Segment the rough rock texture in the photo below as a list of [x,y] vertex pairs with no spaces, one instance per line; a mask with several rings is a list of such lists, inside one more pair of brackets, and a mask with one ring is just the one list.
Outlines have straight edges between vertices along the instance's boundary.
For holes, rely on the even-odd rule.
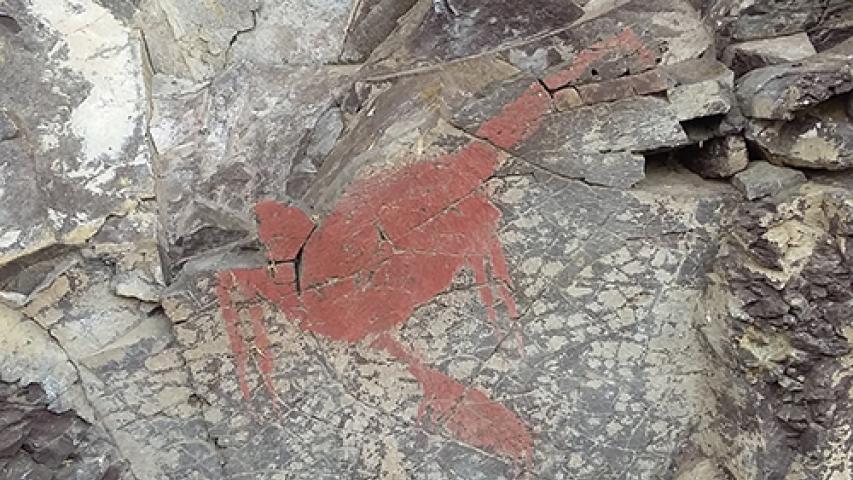
[[724,52],[723,60],[737,75],[741,75],[754,69],[777,64],[794,62],[815,55],[817,52],[806,34],[802,33],[793,35],[769,39],[757,40],[730,45]]
[[709,290],[707,324],[703,327],[722,367],[741,371],[739,379],[714,393],[720,403],[728,406],[726,414],[711,422],[707,440],[729,454],[724,464],[740,478],[847,478],[852,474],[849,455],[853,448],[849,395],[851,383],[850,346],[853,270],[849,248],[853,207],[849,174],[838,186],[806,185],[798,192],[781,200],[745,205],[736,210],[725,228],[727,232]]
[[457,0],[74,0],[0,0],[0,435],[0,480],[515,479],[839,480],[851,477],[851,352],[851,162],[849,1],[535,0],[524,2]]
[[397,25],[396,21],[412,8],[418,0],[357,0],[352,8],[349,26],[342,49],[341,59],[348,62],[362,62],[367,59],[374,49],[384,41]]
[[737,94],[744,106],[744,112],[747,116],[762,119],[781,119],[790,120],[795,112],[814,106],[835,96],[853,90],[853,38],[819,55],[810,58],[803,62],[766,67],[750,72],[738,81]]
[[762,161],[750,162],[746,169],[733,177],[732,181],[734,186],[750,200],[774,195],[786,189],[805,182],[806,178],[802,172],[793,169],[777,166]]
[[749,157],[746,143],[743,137],[734,135],[726,137],[712,139],[699,147],[694,147],[682,153],[681,157],[688,168],[705,178],[726,178],[746,169],[749,162]]
[[19,133],[0,141],[0,164],[5,186],[0,191],[0,202],[5,206],[0,213],[0,265],[55,246],[79,244],[92,236],[110,215],[120,215],[134,209],[139,200],[153,195],[153,181],[148,150],[144,137],[147,102],[143,75],[142,46],[139,33],[126,27],[96,2],[34,1],[27,6],[16,0],[10,4],[16,24],[22,29],[17,34],[3,31],[0,79],[4,87],[0,93],[0,103],[7,119]]
[[61,414],[53,413],[46,408],[45,394],[37,385],[29,385],[24,387],[0,381],[0,465],[0,479],[69,479],[84,478],[100,480],[119,479],[126,473],[126,466],[116,459],[115,450],[109,439],[97,428],[89,425],[70,411]]
[[853,126],[842,102],[832,101],[800,113],[790,122],[753,120],[750,124],[747,133],[749,138],[756,146],[763,157],[774,163],[799,167],[839,170],[853,167]]
[[197,84],[165,75],[155,75],[152,81],[154,88],[151,139],[159,154],[155,165],[160,175],[156,189],[160,207],[161,249],[169,274],[173,276],[187,258],[245,238],[254,228],[250,212],[255,202],[265,198],[274,198],[287,202],[300,196],[343,130],[343,114],[338,104],[344,90],[343,80],[350,69],[343,67],[312,67],[258,68],[242,64],[229,68],[210,84]]
[[807,32],[812,42],[819,51],[827,49],[849,38],[853,31],[850,24],[853,17],[853,6],[845,0],[757,0],[744,2],[736,0],[705,0],[703,10],[716,27],[718,48],[723,49],[728,43],[765,39]]

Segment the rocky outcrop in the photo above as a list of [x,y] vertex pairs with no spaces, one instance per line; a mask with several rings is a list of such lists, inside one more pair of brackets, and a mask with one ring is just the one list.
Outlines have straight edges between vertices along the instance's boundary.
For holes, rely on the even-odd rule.
[[787,189],[804,183],[806,179],[805,175],[797,170],[776,166],[760,160],[749,164],[748,168],[734,176],[732,180],[733,185],[745,195],[748,200],[754,200],[764,197],[773,196]]
[[853,213],[848,176],[839,187],[809,185],[781,200],[745,205],[734,212],[708,294],[706,335],[721,364],[741,373],[734,383],[714,392],[724,412],[713,424],[709,441],[725,452],[727,468],[738,478],[782,478],[794,471],[806,478],[843,478],[852,474],[846,456],[851,451],[849,397],[851,379],[849,338],[851,327],[853,265],[848,249]]
[[853,39],[800,63],[780,65],[767,67],[750,72],[738,81],[737,94],[744,107],[744,112],[747,116],[759,119],[778,120],[790,120],[798,112],[845,93],[853,89],[853,74],[851,70]]
[[851,73],[848,2],[651,0],[477,2],[465,0],[347,1],[9,0],[0,7],[0,359],[0,480],[28,478],[119,480],[284,478],[419,479],[837,479],[850,477],[851,269]]
[[817,52],[806,34],[801,33],[793,35],[744,42],[728,46],[723,55],[723,60],[738,76],[755,69],[777,64],[795,62],[815,55]]
[[63,479],[86,478],[102,480],[116,480],[126,475],[126,465],[116,458],[115,450],[110,441],[97,427],[92,427],[72,412],[54,413],[46,409],[45,394],[36,384],[22,387],[0,381],[0,455],[0,478],[33,479]]
[[814,46],[820,51],[826,50],[849,38],[851,33],[850,24],[853,7],[848,2],[841,0],[759,0],[748,2],[741,2],[734,0],[708,0],[703,2],[703,10],[717,29],[717,45],[720,50],[731,43],[773,38],[806,32]]

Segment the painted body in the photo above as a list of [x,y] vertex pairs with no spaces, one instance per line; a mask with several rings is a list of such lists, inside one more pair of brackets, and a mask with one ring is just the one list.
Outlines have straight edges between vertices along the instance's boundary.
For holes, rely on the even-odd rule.
[[[484,183],[497,169],[501,153],[484,142],[474,142],[451,154],[416,164],[354,184],[316,229],[303,211],[273,202],[262,202],[255,207],[259,223],[259,235],[274,266],[270,269],[231,270],[219,273],[219,295],[231,347],[234,352],[243,395],[248,401],[251,391],[245,377],[250,350],[259,351],[258,366],[266,390],[275,399],[274,363],[259,301],[269,302],[299,328],[335,341],[366,344],[405,364],[424,392],[418,417],[426,415],[462,442],[526,463],[531,460],[533,443],[527,428],[509,409],[489,399],[485,393],[467,386],[424,364],[417,353],[411,351],[394,338],[393,332],[410,318],[414,310],[450,288],[455,276],[464,269],[471,270],[489,320],[495,323],[498,302],[513,319],[517,315],[507,263],[496,233],[501,215],[484,190]],[[241,330],[240,311],[247,312],[255,345],[250,349]],[[298,284],[294,261],[303,243]],[[247,308],[239,308],[238,302],[246,302]]]

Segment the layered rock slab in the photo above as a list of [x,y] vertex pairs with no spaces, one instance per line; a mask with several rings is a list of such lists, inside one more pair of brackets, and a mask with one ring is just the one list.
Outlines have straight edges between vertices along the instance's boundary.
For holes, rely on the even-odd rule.
[[175,274],[186,259],[204,252],[250,238],[251,223],[245,219],[255,202],[268,197],[288,201],[300,196],[343,130],[343,113],[337,105],[345,90],[348,67],[294,67],[270,68],[241,64],[230,68],[209,86],[158,74],[153,80],[155,91],[151,135],[158,152],[158,170],[161,174],[157,187],[158,199],[161,203],[162,237],[169,273]]
[[[6,132],[0,145],[3,152],[0,173],[5,187],[0,194],[0,201],[20,208],[4,208],[0,214],[0,265],[58,244],[79,244],[93,235],[109,216],[125,214],[134,209],[139,200],[153,195],[153,179],[149,161],[150,155],[143,137],[147,104],[143,73],[143,55],[140,35],[95,2],[34,2],[12,2],[7,13],[21,29],[16,33],[3,32],[0,80],[6,87],[0,94]],[[96,31],[100,40],[96,45],[89,40]]]
[[834,170],[841,170],[853,167],[853,126],[843,103],[843,99],[838,98],[799,113],[790,121],[770,121],[754,120],[750,122],[747,135],[765,159],[777,164],[803,168]]
[[853,89],[853,73],[851,73],[851,52],[853,52],[853,40],[849,40],[829,50],[800,63],[771,66],[752,71],[738,81],[737,94],[743,106],[745,115],[755,118],[773,120],[790,120],[796,112],[814,106],[835,96],[843,94]]

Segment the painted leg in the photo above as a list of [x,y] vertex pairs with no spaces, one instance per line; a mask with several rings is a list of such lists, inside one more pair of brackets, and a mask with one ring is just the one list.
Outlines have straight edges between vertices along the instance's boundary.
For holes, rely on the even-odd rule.
[[396,359],[406,364],[412,374],[420,384],[424,395],[419,408],[419,417],[430,413],[436,423],[441,425],[460,442],[489,451],[510,459],[518,465],[528,467],[532,464],[533,448],[533,440],[527,427],[514,413],[504,406],[490,399],[480,390],[466,386],[439,371],[424,365],[417,357],[389,335],[383,334],[372,343],[372,347],[386,352]]

